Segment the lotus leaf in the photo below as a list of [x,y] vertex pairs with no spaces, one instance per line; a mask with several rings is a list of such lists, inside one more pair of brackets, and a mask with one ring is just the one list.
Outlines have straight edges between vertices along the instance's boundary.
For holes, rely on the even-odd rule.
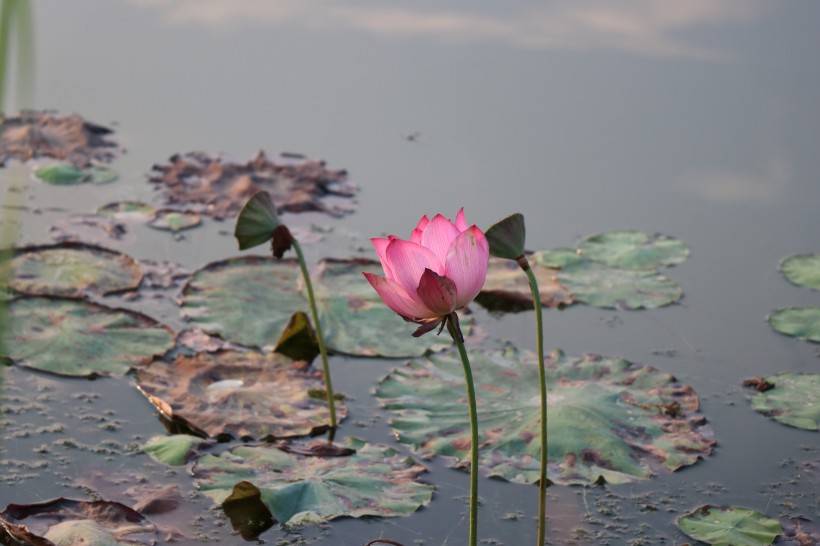
[[[182,311],[185,316],[208,333],[217,334],[233,342],[258,347],[276,343],[294,313],[309,311],[309,303],[300,288],[301,273],[296,261],[248,256],[213,263],[196,272],[183,290]],[[387,308],[363,277],[362,271],[382,272],[378,262],[366,260],[323,260],[313,285],[326,345],[336,352],[358,355],[396,357],[421,355],[427,350],[441,348],[444,344],[432,335],[426,341],[413,338],[407,325],[393,312]]]
[[[593,355],[571,358],[558,351],[547,360],[549,418],[549,480],[561,484],[591,483],[602,480],[617,484],[647,478],[661,469],[673,471],[709,454],[715,442],[707,437],[696,414],[699,401],[690,386],[677,384],[670,375],[620,359],[611,359]],[[488,352],[472,351],[470,355],[477,391],[482,465],[488,468],[490,475],[518,483],[535,483],[539,476],[540,444],[540,406],[538,373],[535,356],[509,347],[502,351]],[[456,468],[467,468],[470,443],[468,413],[462,393],[464,389],[461,362],[455,354],[445,354],[414,361],[388,375],[378,386],[376,394],[382,405],[395,414],[391,424],[400,441],[411,445],[425,457],[442,455],[452,459]]]
[[250,197],[259,191],[264,190],[270,193],[279,212],[320,211],[339,216],[345,212],[342,208],[327,204],[325,198],[329,196],[352,197],[357,189],[347,181],[347,173],[343,170],[328,170],[322,162],[295,155],[283,156],[270,160],[262,151],[253,159],[244,163],[231,162],[223,157],[199,152],[176,154],[165,164],[155,166],[149,180],[161,189],[169,205],[176,206],[181,204],[198,213],[218,218],[234,217]]
[[64,243],[56,245],[28,247],[17,249],[11,266],[15,274],[9,283],[15,291],[30,295],[42,295],[80,297],[90,294],[104,295],[131,290],[138,287],[142,278],[142,272],[139,263],[129,256],[100,247],[74,243]]
[[573,248],[558,248],[554,249],[536,252],[532,255],[531,262],[550,268],[557,269],[562,269],[585,261],[584,257],[580,256],[577,250]]
[[783,531],[779,522],[751,509],[732,507],[727,508],[703,505],[678,519],[677,524],[682,531],[692,538],[717,546],[766,546],[772,544],[777,535]]
[[294,454],[272,446],[239,446],[218,456],[205,455],[192,467],[199,489],[219,503],[227,499],[238,482],[249,482],[261,492],[261,499],[278,522],[283,524],[306,518],[327,520],[339,517],[388,516],[407,515],[430,503],[435,486],[417,482],[416,478],[425,471],[424,467],[391,447],[369,444],[350,438],[348,444],[356,450],[354,455],[339,457],[319,457]]
[[752,408],[786,425],[809,430],[817,430],[820,425],[820,374],[804,373],[783,373],[765,378],[766,385],[772,387],[754,395],[751,399]]
[[132,243],[137,239],[128,232],[124,224],[110,217],[93,214],[74,214],[65,217],[54,223],[50,229],[49,233],[52,239],[59,242],[79,242],[93,244],[105,244],[114,241],[121,243]]
[[681,241],[656,233],[652,233],[636,230],[614,230],[591,236],[582,241],[578,247],[578,252],[588,259],[605,264],[613,268],[639,270],[656,269],[660,267],[673,265],[683,262],[689,254],[689,248]]
[[170,349],[175,341],[171,331],[145,315],[122,309],[115,309],[81,300],[41,297],[25,297],[13,300],[7,305],[8,323],[4,344],[10,358],[19,365],[60,375],[75,376],[122,375],[134,366],[142,364]]
[[163,209],[156,212],[154,216],[148,223],[149,226],[155,229],[175,232],[195,227],[201,224],[201,218],[197,213],[186,211],[167,210]]
[[123,201],[109,203],[98,208],[96,213],[101,216],[114,218],[120,220],[129,220],[145,222],[154,217],[156,210],[152,205],[137,201]]
[[805,254],[792,256],[782,261],[780,265],[780,269],[789,281],[799,286],[815,290],[820,290],[820,254]]
[[144,451],[155,460],[164,464],[175,466],[185,465],[190,459],[194,453],[194,448],[205,442],[202,438],[195,436],[184,434],[175,434],[168,436],[156,436],[149,439],[143,447]]
[[81,183],[86,181],[87,173],[75,166],[70,164],[65,164],[57,163],[43,166],[39,168],[35,171],[35,177],[44,182],[55,185],[72,185]]
[[[311,392],[324,391],[323,372],[310,368],[306,362],[295,362],[278,353],[267,354],[226,350],[213,353],[199,353],[192,356],[179,356],[170,364],[159,359],[137,372],[138,387],[163,414],[211,437],[228,436],[246,439],[280,438],[306,435],[321,432],[329,425],[329,411],[323,398],[311,396]],[[337,412],[342,420],[348,412],[343,404],[337,402]]]
[[[532,309],[532,296],[528,278],[525,273],[515,261],[492,257],[489,263],[486,280],[480,295],[476,300],[480,304],[490,310],[503,310]],[[556,269],[546,267],[530,260],[531,267],[536,276],[542,305],[549,307],[561,307],[572,303],[572,297],[566,289],[555,281]]]
[[818,343],[820,343],[820,307],[807,307],[803,308],[786,308],[775,311],[768,319],[771,326],[777,331],[783,334]]
[[156,539],[156,527],[138,512],[120,503],[105,501],[83,501],[61,498],[29,505],[9,504],[1,514],[4,519],[16,525],[24,523],[37,540],[46,540],[36,544],[41,544],[68,545],[118,546],[139,544],[152,545]]
[[93,166],[88,169],[87,174],[87,180],[93,184],[100,185],[110,183],[117,180],[118,176],[117,172],[111,168],[106,166]]
[[651,309],[674,303],[682,297],[682,289],[677,283],[655,271],[619,269],[590,261],[585,261],[561,270],[557,276],[557,282],[566,287],[575,299],[597,307],[623,309]]

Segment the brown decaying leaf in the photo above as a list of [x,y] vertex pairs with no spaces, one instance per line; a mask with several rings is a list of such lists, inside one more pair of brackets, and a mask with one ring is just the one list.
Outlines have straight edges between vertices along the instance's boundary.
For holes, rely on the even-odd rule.
[[340,208],[328,206],[322,199],[329,196],[352,197],[357,189],[347,181],[347,173],[343,170],[328,170],[323,162],[312,160],[296,155],[281,156],[272,162],[261,150],[254,159],[244,163],[232,162],[219,155],[210,155],[203,152],[191,152],[172,156],[167,163],[154,166],[148,178],[164,195],[169,205],[184,205],[197,212],[217,218],[235,217],[248,199],[258,191],[268,191],[277,207],[277,212],[294,212],[317,211],[339,216],[344,212]]
[[119,151],[118,145],[107,138],[113,132],[108,128],[85,121],[82,117],[76,114],[60,115],[52,111],[23,111],[20,115],[4,119],[0,128],[1,135],[0,148],[0,165],[4,165],[7,160],[11,158],[26,161],[33,158],[46,157],[62,160],[81,168],[87,167],[96,162],[109,162],[116,157]]
[[[310,389],[324,389],[321,371],[313,369],[306,362],[294,362],[283,355],[224,350],[211,353],[199,353],[190,357],[180,355],[171,364],[158,360],[138,372],[138,388],[163,414],[188,426],[194,431],[212,437],[227,436],[244,439],[265,439],[301,436],[322,432],[329,424],[329,411],[324,400],[318,400],[308,394]],[[340,419],[346,418],[347,410],[343,404],[337,402],[336,409]]]
[[774,388],[775,384],[770,382],[763,378],[757,377],[753,377],[747,379],[743,381],[742,386],[747,387],[754,388],[758,392],[765,392]]

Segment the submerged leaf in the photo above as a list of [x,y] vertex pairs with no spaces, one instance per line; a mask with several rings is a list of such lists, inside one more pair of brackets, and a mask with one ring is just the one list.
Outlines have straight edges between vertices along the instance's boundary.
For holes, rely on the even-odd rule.
[[754,409],[786,425],[809,430],[817,430],[820,426],[820,374],[806,373],[801,374],[784,372],[773,376],[768,377],[764,380],[770,387],[754,395],[751,399],[751,404]]
[[409,515],[430,502],[434,489],[432,485],[419,483],[416,478],[425,471],[424,467],[392,448],[349,440],[357,453],[346,457],[321,457],[303,456],[287,452],[272,446],[239,446],[217,457],[206,454],[194,465],[193,472],[200,490],[217,502],[223,502],[233,493],[235,484],[244,480],[260,491],[261,499],[278,522],[284,524],[302,519],[309,514],[311,519],[329,520],[339,517],[390,516]]
[[29,295],[43,295],[81,297],[90,294],[106,295],[131,290],[138,287],[142,279],[142,271],[139,263],[127,255],[100,247],[76,243],[64,243],[55,245],[27,247],[16,249],[11,265],[14,275],[9,284],[15,291]]
[[[158,360],[139,371],[137,375],[139,389],[163,414],[211,437],[227,436],[245,439],[265,439],[301,436],[320,432],[329,426],[329,411],[324,400],[318,400],[310,395],[311,390],[325,389],[322,372],[309,367],[304,363],[294,362],[283,355],[225,350],[212,353],[199,353],[190,357],[180,355],[171,364]],[[340,420],[348,414],[345,406],[337,401],[337,414]]]
[[796,285],[814,290],[820,290],[820,254],[805,254],[792,256],[782,261],[780,265],[780,269],[786,278]]
[[803,308],[787,308],[778,310],[769,316],[768,320],[771,326],[777,331],[783,334],[795,337],[799,339],[820,343],[820,307],[807,307]]
[[[621,483],[649,477],[662,469],[670,471],[695,463],[699,457],[709,454],[715,442],[708,437],[697,414],[698,400],[690,386],[677,384],[670,375],[620,359],[609,359],[598,356],[569,357],[557,352],[547,362],[549,417],[549,456],[548,477],[553,482],[563,484],[593,483],[602,479],[612,483]],[[481,464],[489,469],[489,475],[520,483],[535,483],[539,477],[540,443],[540,404],[538,370],[534,355],[508,350],[489,353],[472,351],[470,355],[477,392]],[[415,361],[391,373],[378,386],[376,394],[383,406],[395,414],[391,425],[400,441],[411,445],[426,457],[441,455],[452,459],[454,467],[465,468],[469,465],[469,415],[461,393],[464,389],[461,362],[457,356],[448,354]]]
[[769,546],[774,540],[783,530],[779,522],[751,509],[736,507],[717,507],[709,505],[702,505],[677,520],[677,525],[684,533],[693,538],[715,546]]
[[79,300],[42,297],[26,297],[13,300],[7,305],[8,321],[3,344],[13,362],[19,365],[60,375],[75,376],[123,375],[133,367],[144,363],[157,355],[163,354],[174,345],[173,333],[166,327],[146,316],[132,311],[111,308]]

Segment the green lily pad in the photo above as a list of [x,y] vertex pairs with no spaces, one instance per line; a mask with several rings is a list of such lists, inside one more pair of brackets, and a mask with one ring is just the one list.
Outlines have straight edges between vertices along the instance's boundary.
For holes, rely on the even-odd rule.
[[678,527],[686,534],[692,538],[716,546],[769,546],[774,540],[783,530],[779,522],[751,509],[736,507],[717,507],[709,505],[702,505],[677,520]]
[[751,399],[752,407],[761,413],[787,425],[808,430],[817,430],[820,426],[820,374],[806,373],[802,374],[785,372],[764,379],[767,389],[754,395]]
[[276,520],[283,524],[306,520],[328,520],[339,517],[390,516],[407,515],[430,503],[435,486],[416,482],[417,477],[425,471],[424,467],[391,447],[369,444],[349,438],[347,443],[356,450],[354,455],[339,457],[319,457],[294,454],[272,446],[239,446],[217,457],[205,454],[193,467],[193,474],[200,490],[220,504],[233,492],[234,485],[243,481],[249,482],[260,491],[262,500]]
[[82,169],[70,164],[55,163],[43,166],[39,168],[35,171],[35,177],[44,182],[55,185],[73,185],[85,182],[88,174]]
[[[476,302],[491,311],[499,310],[504,311],[531,309],[533,300],[528,278],[526,274],[515,261],[491,257],[489,262],[486,281]],[[549,307],[562,307],[572,303],[572,297],[566,289],[555,281],[555,277],[558,271],[531,261],[530,265],[537,279],[542,306]]]
[[[548,478],[556,484],[580,484],[598,482],[622,483],[648,478],[661,470],[674,471],[710,453],[714,442],[701,427],[703,419],[696,413],[699,401],[690,386],[677,384],[672,376],[622,360],[596,356],[570,357],[556,351],[547,361],[549,458]],[[535,483],[539,477],[540,445],[540,404],[538,371],[534,355],[509,347],[502,352],[469,352],[477,391],[481,465],[489,469],[489,475],[518,483]],[[382,405],[394,414],[391,424],[400,442],[409,444],[424,457],[446,456],[457,469],[469,467],[469,422],[461,360],[451,353],[414,361],[383,378],[375,393]]]
[[820,343],[820,307],[807,307],[803,308],[786,308],[775,311],[768,319],[771,326],[777,331],[783,334],[814,342]]
[[76,376],[121,375],[133,367],[150,361],[154,356],[163,354],[174,345],[174,336],[170,330],[147,316],[127,310],[111,308],[81,300],[40,297],[21,297],[7,304],[8,324],[3,345],[12,361],[18,365],[60,375]]
[[[182,313],[192,322],[207,332],[246,346],[262,347],[276,343],[295,312],[309,312],[309,304],[301,289],[301,272],[295,259],[276,260],[253,256],[248,256],[213,263],[196,272],[183,290]],[[362,275],[362,271],[383,272],[378,262],[366,260],[323,260],[313,283],[326,345],[336,352],[358,355],[395,357],[418,356],[429,350],[439,349],[447,345],[444,339],[430,336],[420,339],[411,337],[412,328],[386,306]]]
[[580,255],[576,249],[572,248],[558,248],[554,249],[536,252],[532,256],[530,262],[550,268],[555,269],[562,269],[585,261],[585,258]]
[[687,258],[689,251],[688,247],[681,241],[664,235],[637,230],[614,230],[591,236],[582,241],[578,247],[578,252],[587,259],[602,263],[614,268],[635,270],[656,269],[660,267],[674,265],[682,262]]
[[618,269],[590,261],[585,261],[561,270],[557,275],[557,281],[568,290],[576,300],[601,308],[632,309],[651,309],[677,302],[682,296],[682,288],[675,282],[653,270],[638,270]]
[[[329,424],[329,410],[323,397],[315,397],[311,393],[324,390],[323,373],[310,367],[304,362],[295,362],[278,353],[266,354],[226,350],[213,353],[199,353],[192,356],[178,356],[172,364],[158,360],[139,370],[137,376],[139,390],[167,417],[181,422],[193,430],[211,437],[230,437],[246,439],[267,439],[300,436],[322,432]],[[336,402],[337,414],[340,420],[348,414],[343,403]]]
[[24,524],[27,535],[14,538],[25,540],[25,544],[117,546],[124,545],[132,546],[136,544],[150,545],[155,544],[157,538],[156,527],[138,512],[120,503],[107,501],[83,501],[61,498],[40,503],[27,505],[9,504],[2,513],[2,519],[20,527]]
[[154,218],[149,221],[148,225],[155,229],[175,232],[195,227],[201,224],[201,217],[196,213],[188,211],[179,211],[166,209],[156,211]]
[[805,254],[792,256],[782,261],[780,265],[780,269],[788,280],[796,285],[814,290],[820,291],[820,254]]
[[14,275],[9,284],[15,291],[29,295],[44,295],[74,297],[81,297],[89,294],[106,295],[136,289],[142,280],[142,271],[138,262],[129,256],[103,248],[79,243],[64,243],[55,245],[26,247],[17,249],[11,265]]
[[92,166],[87,171],[87,180],[91,183],[97,185],[101,185],[110,183],[116,181],[118,177],[118,173],[110,167],[104,166]]
[[154,217],[156,210],[152,205],[137,201],[122,201],[109,203],[98,208],[96,212],[100,216],[122,220],[142,222],[147,222]]
[[206,442],[203,438],[186,434],[173,434],[175,435],[155,436],[149,439],[143,447],[144,451],[155,460],[164,464],[175,466],[185,465],[194,455],[196,447]]

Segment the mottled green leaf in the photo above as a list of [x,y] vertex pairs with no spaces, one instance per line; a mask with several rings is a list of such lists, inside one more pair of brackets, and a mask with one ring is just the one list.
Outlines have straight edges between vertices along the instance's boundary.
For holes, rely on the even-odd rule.
[[245,204],[237,217],[234,234],[238,242],[240,250],[245,250],[266,242],[273,237],[273,231],[279,226],[279,222],[275,207],[268,192],[260,191],[253,195]]
[[44,182],[55,185],[72,185],[81,183],[86,181],[87,173],[82,169],[70,164],[55,163],[46,165],[39,168],[35,171],[35,177]]
[[751,404],[754,409],[786,425],[809,430],[817,430],[820,425],[820,374],[812,373],[792,373],[784,372],[764,379],[767,389],[754,395],[751,399]]
[[717,507],[709,505],[703,505],[678,519],[677,524],[682,531],[692,538],[716,546],[767,546],[773,543],[774,539],[783,531],[779,522],[751,509],[736,507]]
[[149,226],[155,229],[171,231],[175,232],[195,227],[201,225],[201,217],[196,213],[187,211],[165,210],[157,210],[155,215],[148,223]]
[[576,300],[601,308],[634,309],[651,309],[674,303],[682,297],[682,289],[677,283],[655,271],[618,269],[590,261],[585,261],[561,270],[557,275],[557,281],[568,290]]
[[787,279],[796,285],[814,290],[820,290],[820,254],[805,254],[792,256],[782,261],[780,265],[781,270]]
[[783,334],[814,342],[820,343],[820,307],[807,307],[803,308],[786,308],[775,311],[768,319],[771,326],[777,331]]
[[261,492],[261,498],[277,521],[283,524],[306,518],[327,520],[339,517],[388,516],[409,515],[430,502],[434,489],[432,485],[419,483],[416,478],[425,471],[424,467],[390,447],[368,444],[353,440],[348,443],[357,450],[352,456],[334,457],[305,456],[287,452],[272,446],[239,446],[217,457],[205,454],[194,466],[193,473],[199,489],[217,502],[223,502],[232,492],[235,484],[242,481],[249,482]]
[[[246,439],[280,438],[306,435],[320,432],[329,426],[329,411],[324,399],[310,395],[315,391],[323,391],[325,387],[322,372],[312,368],[303,362],[295,362],[278,353],[267,354],[226,350],[213,353],[198,353],[192,356],[179,355],[172,363],[157,360],[137,372],[138,387],[163,414],[211,437],[227,436]],[[336,402],[337,414],[340,420],[348,414],[344,404]]]
[[689,249],[682,241],[656,233],[652,233],[636,230],[613,230],[588,237],[578,245],[578,252],[588,259],[602,263],[614,268],[639,270],[648,269],[656,269],[660,267],[673,265],[683,262],[689,254]]
[[155,436],[149,439],[143,446],[143,451],[157,461],[167,465],[176,466],[184,465],[191,459],[195,452],[194,448],[206,442],[203,438],[185,434],[173,434],[175,435]]
[[142,279],[142,271],[138,262],[127,255],[100,247],[75,243],[64,243],[56,245],[28,247],[17,249],[11,265],[14,275],[10,282],[12,289],[23,294],[81,297],[90,294],[104,295],[131,290],[138,287]]
[[558,248],[554,249],[536,252],[532,255],[531,262],[550,268],[557,269],[562,269],[585,261],[585,258],[579,255],[577,250],[573,248]]
[[[301,288],[301,273],[297,261],[248,256],[213,263],[196,272],[183,290],[182,313],[204,330],[243,345],[260,347],[276,343],[294,312],[309,312],[309,304]],[[382,274],[381,266],[376,262],[365,260],[323,260],[313,282],[326,345],[334,351],[349,354],[395,357],[422,355],[427,350],[439,349],[448,344],[446,339],[430,336],[420,339],[410,336],[413,328],[387,307],[362,275],[363,270]]]
[[[676,383],[670,375],[620,359],[609,359],[597,356],[568,357],[558,351],[547,362],[549,421],[549,480],[561,484],[592,483],[602,479],[615,484],[649,477],[661,469],[675,470],[709,454],[714,443],[700,427],[697,397],[689,386]],[[488,353],[473,351],[469,354],[477,390],[481,464],[494,476],[518,483],[534,483],[539,477],[540,445],[540,405],[538,369],[534,355],[510,349]],[[443,354],[411,362],[387,375],[375,392],[382,405],[394,414],[391,424],[400,442],[409,444],[427,458],[438,454],[450,458],[454,466],[465,469],[469,464],[469,419],[461,361],[455,354]]]
[[137,201],[122,201],[109,203],[98,208],[96,212],[99,216],[110,217],[120,220],[146,222],[154,217],[156,210],[152,205]]
[[122,375],[133,367],[144,363],[154,356],[163,354],[173,346],[174,337],[171,331],[145,315],[122,309],[115,309],[79,300],[42,297],[24,297],[9,302],[7,307],[8,321],[4,344],[9,356],[15,364],[60,375],[75,376]]
[[111,168],[106,166],[92,166],[87,171],[87,180],[93,184],[99,185],[106,184],[116,181],[118,177],[117,172]]

